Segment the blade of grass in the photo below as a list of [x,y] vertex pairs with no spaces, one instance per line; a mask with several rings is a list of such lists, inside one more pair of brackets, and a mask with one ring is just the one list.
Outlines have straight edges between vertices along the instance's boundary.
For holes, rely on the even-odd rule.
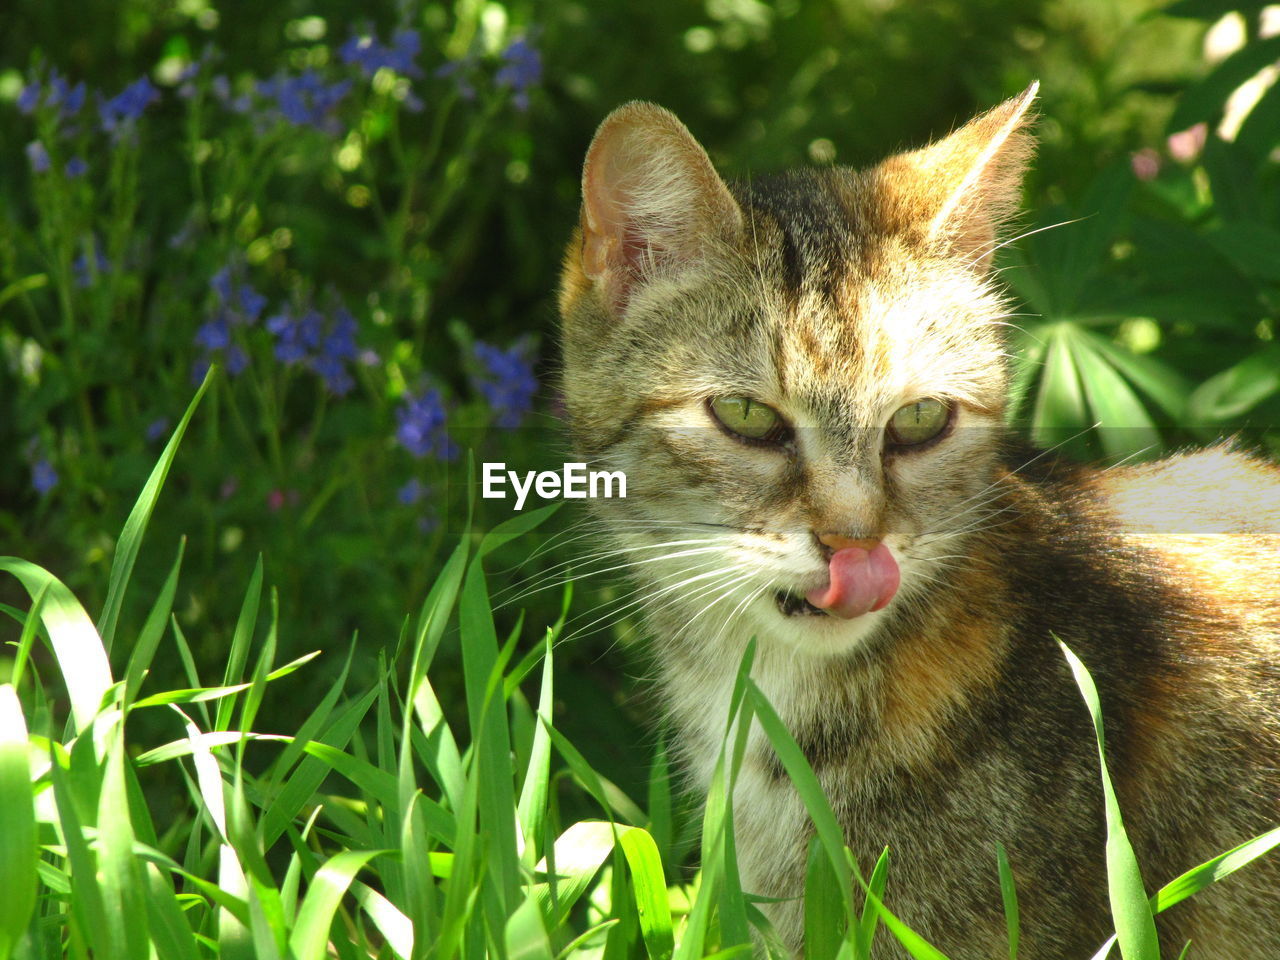
[[[229,687],[240,683],[256,623],[263,578],[263,557],[259,554],[241,608],[234,631],[224,676],[223,686]],[[216,732],[229,729],[235,705],[233,697],[219,701],[213,728]]]
[[1019,942],[1020,924],[1018,904],[1015,883],[1004,845],[998,841],[995,845],[1000,886],[1006,921],[1010,960],[1017,960]]
[[0,572],[7,572],[16,577],[33,599],[44,593],[39,615],[48,633],[55,657],[67,687],[76,732],[81,733],[90,725],[113,682],[110,667],[103,644],[91,620],[71,591],[58,579],[37,565],[12,557],[0,557]]
[[1066,658],[1091,716],[1098,750],[1103,790],[1107,833],[1106,850],[1108,888],[1118,941],[1124,960],[1159,960],[1159,948],[1153,913],[1146,894],[1136,856],[1124,828],[1121,812],[1106,764],[1105,741],[1100,702],[1096,687],[1086,667],[1059,638],[1058,643]]
[[186,543],[185,537],[180,540],[176,559],[140,631],[129,658],[125,673],[126,684],[124,702],[126,709],[136,698],[144,677],[151,664],[171,613]]
[[107,597],[97,626],[105,650],[110,651],[125,593],[140,547],[144,533],[184,434],[197,406],[215,375],[215,368],[211,367],[195,394],[169,440],[128,517],[118,541],[109,576]]
[[843,899],[838,880],[829,860],[816,837],[810,839],[804,891],[804,942],[806,950],[816,957],[835,957],[844,939],[844,929],[847,917],[843,908]]
[[41,611],[49,588],[46,582],[33,599],[31,609],[25,614],[18,613],[22,627],[20,638],[10,670],[10,682],[16,690],[21,688],[24,671],[36,636],[40,633]]
[[641,933],[650,960],[669,960],[674,952],[674,937],[671,913],[663,868],[656,843],[647,831],[637,826],[619,831],[620,843],[630,871]]
[[8,960],[27,927],[36,903],[39,852],[28,756],[28,737],[25,721],[15,687],[8,683],[0,685],[0,821],[4,825],[0,832],[0,890],[5,892],[0,898],[0,960]]
[[[534,728],[533,741],[517,807],[517,816],[524,843],[524,861],[527,868],[537,861],[537,852],[542,850],[550,780],[551,741],[545,725],[539,724]],[[548,630],[544,643],[544,654],[538,708],[539,715],[551,716],[553,705],[552,633]]]
[[[879,921],[879,914],[865,897],[863,909],[857,924],[855,950],[856,960],[869,960]],[[877,860],[867,884],[869,893],[878,901],[882,901],[887,880],[890,856],[889,848],[886,846]]]

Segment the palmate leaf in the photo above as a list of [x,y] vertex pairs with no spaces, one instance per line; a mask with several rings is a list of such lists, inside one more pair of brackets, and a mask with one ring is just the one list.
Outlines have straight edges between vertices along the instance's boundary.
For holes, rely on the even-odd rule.
[[1189,415],[1194,423],[1216,425],[1240,416],[1280,390],[1280,346],[1270,346],[1257,352],[1231,367],[1212,376],[1195,389],[1189,400]]
[[[1181,95],[1166,128],[1169,134],[1180,132],[1201,121],[1211,121],[1220,116],[1230,95],[1242,84],[1262,69],[1280,58],[1280,37],[1269,37],[1247,44],[1221,61],[1201,80],[1189,88]],[[1216,3],[1228,8],[1224,13],[1242,9],[1242,0],[1193,0],[1207,6]],[[1169,12],[1174,8],[1166,8],[1165,12]],[[1184,6],[1176,3],[1174,7]]]

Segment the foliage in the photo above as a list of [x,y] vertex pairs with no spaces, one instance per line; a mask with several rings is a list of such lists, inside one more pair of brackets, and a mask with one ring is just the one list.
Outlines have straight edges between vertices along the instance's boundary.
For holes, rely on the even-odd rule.
[[[755,646],[749,646],[737,674],[722,746],[703,812],[701,869],[691,885],[679,881],[677,833],[661,749],[647,813],[592,767],[553,721],[553,649],[564,615],[518,660],[519,628],[500,644],[491,611],[483,560],[504,542],[523,536],[546,518],[553,506],[508,521],[483,538],[464,537],[450,555],[416,619],[368,689],[348,690],[349,659],[336,680],[288,736],[254,731],[264,699],[291,683],[315,653],[275,666],[282,624],[274,590],[266,636],[256,640],[264,576],[259,562],[245,594],[221,684],[201,680],[172,609],[183,556],[181,549],[120,671],[108,658],[112,602],[95,627],[74,595],[47,570],[15,558],[0,558],[0,570],[16,578],[32,599],[29,611],[5,610],[22,628],[12,682],[0,684],[0,877],[7,895],[0,911],[0,960],[61,956],[319,958],[330,956],[542,958],[647,956],[653,960],[746,955],[754,933],[770,956],[785,956],[761,910],[742,890],[737,875],[731,797],[754,722],[763,730],[805,804],[816,831],[805,888],[807,956],[866,960],[880,924],[915,958],[946,959],[900,921],[883,901],[890,851],[864,881],[807,758],[750,676]],[[1183,875],[1147,901],[1109,782],[1097,695],[1085,667],[1065,650],[1094,718],[1109,818],[1108,871],[1121,951],[1128,960],[1158,960],[1151,913],[1178,902],[1280,844],[1280,828]],[[199,393],[134,506],[112,574],[112,598],[128,589],[131,564]],[[448,723],[429,670],[456,610],[468,706],[465,732]],[[178,766],[187,789],[180,810],[165,823],[147,799],[146,782],[158,765]],[[148,674],[167,632],[186,667],[188,687],[148,693]],[[146,711],[166,714],[183,735],[139,752],[127,729]],[[595,801],[604,817],[563,824],[555,784],[570,778]],[[32,653],[46,642],[71,700],[69,719],[50,709],[53,676],[37,674]],[[1017,940],[1016,893],[1002,849],[997,851],[1014,958]],[[537,672],[536,709],[521,688]],[[408,659],[408,672],[397,680],[397,659]]]

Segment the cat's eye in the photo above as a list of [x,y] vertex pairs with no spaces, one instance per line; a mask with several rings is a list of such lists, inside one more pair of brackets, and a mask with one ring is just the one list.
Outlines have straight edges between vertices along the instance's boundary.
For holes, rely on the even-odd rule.
[[927,398],[903,406],[895,412],[888,423],[887,430],[891,442],[899,446],[913,446],[925,443],[937,437],[949,424],[952,412],[950,405],[940,400]]
[[779,413],[771,407],[747,397],[731,396],[711,399],[708,404],[713,415],[725,429],[738,436],[749,440],[768,443],[782,442],[789,435],[790,429]]

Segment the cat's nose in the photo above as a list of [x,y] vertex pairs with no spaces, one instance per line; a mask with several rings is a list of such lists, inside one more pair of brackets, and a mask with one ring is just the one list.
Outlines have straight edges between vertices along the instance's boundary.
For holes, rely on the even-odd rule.
[[818,541],[833,552],[852,547],[858,547],[870,552],[880,543],[880,538],[854,538],[843,534],[832,532],[814,534]]

